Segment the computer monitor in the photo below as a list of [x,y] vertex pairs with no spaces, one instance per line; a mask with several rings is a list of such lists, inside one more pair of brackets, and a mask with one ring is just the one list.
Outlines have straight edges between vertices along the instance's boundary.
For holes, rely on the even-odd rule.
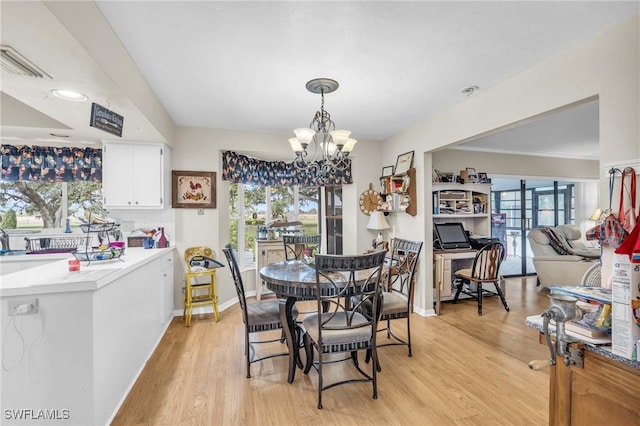
[[450,223],[434,223],[434,246],[444,250],[455,249],[465,249],[472,248],[467,234],[462,223],[458,222],[452,222]]

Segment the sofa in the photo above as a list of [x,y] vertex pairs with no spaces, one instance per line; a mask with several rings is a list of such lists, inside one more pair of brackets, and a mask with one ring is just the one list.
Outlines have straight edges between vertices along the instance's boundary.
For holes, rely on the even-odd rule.
[[583,241],[580,229],[574,225],[561,225],[557,227],[543,227],[530,230],[527,238],[533,254],[533,262],[538,278],[539,284],[546,287],[553,285],[575,286],[580,285],[586,272],[600,259],[600,249],[587,247]]

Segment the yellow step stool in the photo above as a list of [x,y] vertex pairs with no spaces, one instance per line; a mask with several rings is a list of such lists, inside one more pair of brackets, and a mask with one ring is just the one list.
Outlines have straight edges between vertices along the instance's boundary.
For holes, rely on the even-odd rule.
[[[184,258],[186,266],[185,281],[184,322],[187,327],[191,325],[192,310],[194,306],[199,306],[212,305],[214,317],[217,323],[219,321],[218,298],[216,288],[216,269],[199,266],[193,266],[192,263],[200,263],[191,261],[206,258],[215,259],[215,253],[210,247],[204,246],[196,246],[185,249]],[[198,280],[203,277],[207,280]]]

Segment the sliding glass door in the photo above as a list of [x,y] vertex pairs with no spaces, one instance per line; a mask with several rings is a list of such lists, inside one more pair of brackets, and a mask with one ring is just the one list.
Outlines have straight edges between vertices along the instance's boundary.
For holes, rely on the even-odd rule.
[[527,237],[530,230],[540,226],[555,226],[563,224],[574,223],[574,183],[551,181],[500,179],[492,179],[492,204],[494,208],[492,227],[492,236],[499,238],[505,245],[507,256],[502,265],[502,275],[509,276],[534,275],[535,271],[532,260],[533,256],[531,252]]

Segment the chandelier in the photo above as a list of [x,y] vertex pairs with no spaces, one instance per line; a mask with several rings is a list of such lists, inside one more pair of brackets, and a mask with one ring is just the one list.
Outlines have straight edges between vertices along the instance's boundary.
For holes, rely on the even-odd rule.
[[339,86],[337,81],[325,78],[317,78],[306,83],[306,87],[311,93],[321,94],[321,108],[315,114],[308,128],[298,128],[294,130],[296,137],[288,140],[296,156],[293,162],[296,168],[320,176],[325,176],[346,170],[351,165],[351,160],[348,156],[358,141],[349,137],[351,132],[347,130],[335,130],[335,124],[331,119],[330,115],[324,108],[324,95],[335,91]]

